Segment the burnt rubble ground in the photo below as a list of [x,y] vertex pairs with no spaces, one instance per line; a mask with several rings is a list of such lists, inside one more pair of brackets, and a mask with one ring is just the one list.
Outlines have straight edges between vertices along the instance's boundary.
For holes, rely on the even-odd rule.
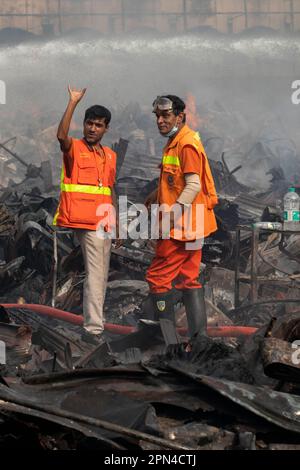
[[[296,233],[283,237],[280,233],[262,231],[259,237],[257,274],[269,280],[258,285],[258,303],[251,303],[250,283],[242,282],[240,286],[240,305],[235,309],[236,226],[248,226],[259,221],[282,221],[280,204],[289,184],[280,163],[282,150],[300,176],[300,162],[292,142],[280,136],[283,131],[269,122],[257,136],[230,142],[229,151],[224,152],[224,134],[218,133],[223,118],[233,126],[243,125],[239,115],[228,116],[219,104],[203,113],[207,119],[200,123],[200,133],[209,157],[220,200],[216,209],[219,231],[207,240],[203,250],[201,277],[204,284],[209,327],[213,333],[213,328],[246,326],[257,329],[250,335],[194,337],[188,347],[184,336],[181,343],[166,347],[157,324],[141,320],[148,289],[143,277],[154,252],[147,240],[126,240],[121,248],[113,247],[105,307],[106,323],[124,326],[131,334],[116,334],[112,327],[105,330],[105,341],[95,347],[81,341],[82,326],[36,311],[30,304],[51,306],[79,316],[82,312],[83,263],[77,240],[71,231],[52,228],[52,220],[57,204],[59,189],[60,156],[55,137],[56,123],[39,120],[41,128],[7,140],[2,136],[0,155],[0,303],[0,340],[6,343],[6,363],[0,366],[0,448],[57,449],[300,449],[300,367],[293,358],[293,341],[300,339],[300,298],[299,288],[300,238]],[[118,156],[117,194],[128,196],[130,203],[140,203],[156,184],[162,142],[147,115],[137,103],[131,103],[119,113],[110,137]],[[243,276],[249,275],[251,267],[251,232],[243,230],[240,245],[240,269]],[[176,293],[177,327],[186,328],[185,313],[180,293]],[[264,175],[264,184],[254,185],[255,171]],[[54,259],[54,242],[57,242],[57,265]],[[272,130],[275,143],[266,134]],[[272,299],[271,303],[262,303],[262,299]]]

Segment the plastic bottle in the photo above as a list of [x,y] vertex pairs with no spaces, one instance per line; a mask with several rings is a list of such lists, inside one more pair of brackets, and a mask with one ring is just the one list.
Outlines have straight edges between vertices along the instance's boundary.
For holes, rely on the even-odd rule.
[[293,187],[288,189],[288,193],[284,197],[284,230],[300,230],[300,198]]

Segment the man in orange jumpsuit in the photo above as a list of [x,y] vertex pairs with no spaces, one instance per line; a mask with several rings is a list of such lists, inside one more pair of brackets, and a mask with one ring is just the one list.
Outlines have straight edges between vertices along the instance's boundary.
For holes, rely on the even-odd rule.
[[[163,154],[158,189],[149,195],[146,201],[148,209],[153,203],[158,203],[160,207],[166,207],[160,219],[160,238],[157,242],[155,256],[147,272],[146,278],[149,284],[152,301],[156,320],[160,320],[162,328],[162,320],[167,320],[175,326],[175,319],[172,287],[182,290],[188,323],[189,335],[206,334],[207,324],[204,295],[204,290],[198,280],[201,262],[203,238],[217,230],[217,226],[213,208],[217,203],[217,197],[211,172],[205,152],[198,133],[193,131],[186,125],[185,104],[179,97],[172,95],[158,97],[153,104],[153,112],[155,113],[160,134],[168,139]],[[166,234],[163,228],[162,219],[168,214],[170,224]],[[176,204],[176,212],[171,208]],[[185,211],[188,215],[185,219],[183,215]]]
[[109,148],[101,145],[101,139],[108,130],[111,117],[110,111],[103,106],[95,105],[86,110],[83,125],[83,139],[75,139],[69,136],[69,130],[72,117],[76,107],[83,97],[86,90],[77,90],[69,88],[69,101],[65,112],[59,125],[57,135],[63,154],[63,166],[62,170],[60,199],[58,208],[54,218],[53,224],[74,229],[82,249],[86,274],[84,284],[83,300],[84,332],[82,339],[93,344],[98,344],[104,328],[103,307],[107,283],[112,236],[107,235],[113,230],[114,218],[113,204],[116,207],[116,200],[113,190],[116,172],[116,154]]

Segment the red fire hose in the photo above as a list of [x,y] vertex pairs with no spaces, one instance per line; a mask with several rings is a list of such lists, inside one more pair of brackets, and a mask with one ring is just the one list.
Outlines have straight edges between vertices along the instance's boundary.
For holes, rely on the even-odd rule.
[[[50,317],[58,319],[77,325],[83,325],[83,316],[78,315],[48,306],[35,304],[1,304],[4,308],[13,309],[11,308],[24,309],[28,309],[42,315],[50,316]],[[208,335],[212,337],[229,337],[248,336],[256,332],[257,328],[253,327],[237,326],[220,326],[216,327],[208,327]],[[104,323],[105,330],[115,334],[124,335],[132,333],[136,331],[136,327],[108,323]],[[179,334],[184,335],[186,334],[186,329],[182,328],[178,328]]]

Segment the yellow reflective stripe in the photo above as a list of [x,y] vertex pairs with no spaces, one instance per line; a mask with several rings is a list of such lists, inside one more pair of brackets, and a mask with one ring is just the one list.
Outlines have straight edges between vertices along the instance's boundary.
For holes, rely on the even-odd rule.
[[57,225],[57,220],[59,213],[59,205],[56,211],[55,215],[53,219],[52,225]]
[[180,166],[180,162],[179,157],[175,156],[165,155],[164,154],[162,163],[163,165],[168,164],[174,165],[176,166]]
[[102,187],[86,185],[74,184],[68,184],[62,183],[61,186],[61,191],[64,192],[84,193],[89,194],[95,194],[111,196],[111,189],[108,187]]

